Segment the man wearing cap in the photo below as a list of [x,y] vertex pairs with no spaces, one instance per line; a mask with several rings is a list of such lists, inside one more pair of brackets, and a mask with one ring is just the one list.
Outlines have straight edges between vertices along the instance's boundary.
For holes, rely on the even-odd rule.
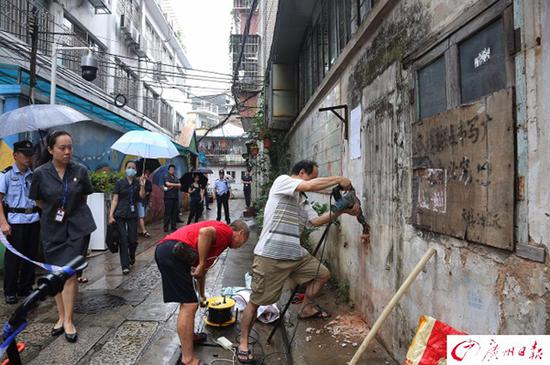
[[[36,259],[38,250],[40,227],[38,209],[34,200],[28,198],[29,190],[32,178],[32,172],[30,168],[32,163],[33,145],[30,141],[25,140],[14,143],[14,164],[0,173],[0,213],[0,229],[14,248],[24,255],[31,259]],[[4,261],[4,296],[7,304],[16,304],[17,296],[24,297],[31,293],[35,278],[35,272],[33,264],[20,258],[6,249]]]
[[215,180],[214,184],[215,194],[215,199],[217,202],[217,221],[221,221],[221,214],[222,204],[224,210],[226,223],[230,225],[229,199],[231,195],[231,189],[228,181],[225,177],[224,169],[220,169],[219,172],[219,179]]

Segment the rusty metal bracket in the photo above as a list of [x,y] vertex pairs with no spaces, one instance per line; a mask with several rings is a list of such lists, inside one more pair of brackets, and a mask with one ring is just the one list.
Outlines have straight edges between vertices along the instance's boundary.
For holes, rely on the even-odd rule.
[[[348,108],[347,104],[342,104],[344,105],[330,106],[332,107],[319,108],[318,111],[321,112],[330,111],[344,123],[345,131],[345,137],[344,137],[347,141],[348,137]],[[344,116],[343,116],[336,111],[343,108],[344,112]]]

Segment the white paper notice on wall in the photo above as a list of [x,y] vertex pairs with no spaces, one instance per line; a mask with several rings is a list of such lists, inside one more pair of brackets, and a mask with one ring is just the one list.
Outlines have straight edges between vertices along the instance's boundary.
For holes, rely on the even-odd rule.
[[359,105],[351,111],[350,120],[351,123],[349,131],[349,143],[350,159],[356,159],[361,157],[361,106]]

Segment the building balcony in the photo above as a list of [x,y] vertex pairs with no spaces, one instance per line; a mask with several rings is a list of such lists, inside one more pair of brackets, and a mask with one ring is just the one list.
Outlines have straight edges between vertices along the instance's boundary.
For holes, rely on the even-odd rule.
[[242,154],[236,155],[238,154],[210,154],[206,153],[206,159],[209,165],[222,166],[237,166],[244,165],[246,161],[242,158]]

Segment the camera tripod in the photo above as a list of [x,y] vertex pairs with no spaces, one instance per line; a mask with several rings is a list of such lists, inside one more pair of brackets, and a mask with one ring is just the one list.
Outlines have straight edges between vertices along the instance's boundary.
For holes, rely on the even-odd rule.
[[[279,318],[274,325],[274,327],[269,335],[267,339],[267,343],[270,344],[272,339],[278,328],[282,325],[284,321],[284,317],[290,306],[294,297],[297,293],[299,286],[297,285],[293,290],[286,304],[281,313]],[[330,221],[326,227],[323,233],[312,254],[313,256],[317,256],[318,251],[328,236],[329,230],[334,221]],[[320,261],[319,265],[322,263]]]

